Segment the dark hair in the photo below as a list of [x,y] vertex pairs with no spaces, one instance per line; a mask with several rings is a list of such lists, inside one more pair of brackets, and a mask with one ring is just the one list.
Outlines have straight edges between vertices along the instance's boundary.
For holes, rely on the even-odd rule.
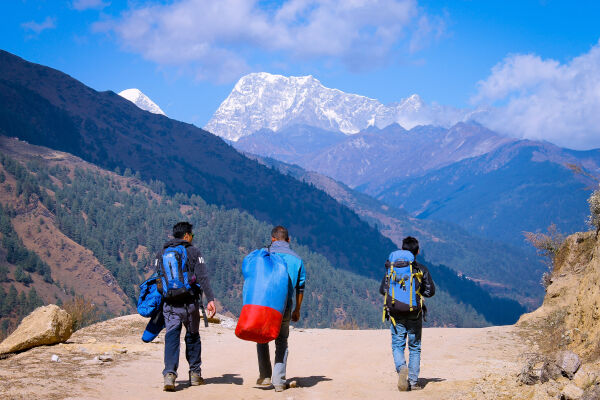
[[289,236],[288,231],[285,227],[279,225],[279,226],[274,227],[271,232],[271,237],[277,240],[282,240],[287,241],[289,240]]
[[190,233],[191,235],[192,231],[193,225],[188,222],[179,222],[173,226],[173,237],[177,239],[182,239],[183,237],[186,233]]
[[407,250],[409,251],[416,257],[419,251],[419,243],[417,239],[413,237],[409,236],[405,238],[404,237],[402,244],[402,250]]

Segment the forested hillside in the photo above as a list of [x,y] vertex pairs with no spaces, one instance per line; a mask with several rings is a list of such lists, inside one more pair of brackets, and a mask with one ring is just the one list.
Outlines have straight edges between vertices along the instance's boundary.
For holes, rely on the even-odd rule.
[[[241,308],[241,261],[248,252],[267,243],[271,226],[254,218],[245,212],[209,205],[200,197],[181,194],[170,196],[165,193],[164,185],[156,181],[148,186],[128,170],[122,171],[122,175],[102,170],[67,154],[29,145],[14,139],[1,138],[2,165],[12,165],[15,175],[11,174],[4,168],[7,179],[15,179],[15,186],[26,188],[19,194],[19,202],[30,204],[36,202],[50,213],[61,232],[92,253],[108,270],[129,298],[130,307],[137,294],[137,286],[151,270],[148,266],[151,256],[169,236],[171,225],[180,220],[190,220],[194,225],[194,242],[204,253],[217,297],[223,308],[235,315]],[[293,242],[293,246],[304,259],[308,275],[307,288],[301,326],[321,327],[342,326],[379,327],[381,318],[381,298],[378,293],[379,281],[333,267],[325,257],[304,246]],[[431,311],[428,323],[432,325],[467,326],[482,326],[488,324],[488,320],[475,310],[483,304],[468,298],[459,302],[464,287],[459,284],[445,285],[444,278],[438,281],[438,294],[428,302]],[[75,290],[69,295],[82,295],[92,299],[98,288]],[[15,281],[14,273],[6,275],[0,286],[9,288]],[[115,314],[119,312],[115,305],[98,303],[100,307]],[[56,296],[47,291],[42,300],[47,303],[57,301]],[[42,253],[40,259],[53,265],[55,256]],[[31,272],[33,280],[29,287],[35,287],[39,273]],[[71,283],[63,278],[60,287],[71,287]],[[11,224],[18,225],[20,220],[12,217]],[[0,193],[10,189],[0,184]],[[98,286],[106,285],[104,281],[98,281]],[[496,299],[486,298],[494,304]],[[22,231],[17,225],[15,231]],[[383,254],[380,269],[385,258]]]

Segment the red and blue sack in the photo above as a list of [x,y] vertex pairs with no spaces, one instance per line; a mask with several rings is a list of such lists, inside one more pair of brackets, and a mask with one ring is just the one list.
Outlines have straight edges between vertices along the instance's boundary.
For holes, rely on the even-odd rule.
[[289,277],[285,263],[281,257],[268,251],[264,248],[254,251],[245,257],[242,267],[242,273],[244,278],[243,295],[243,305],[236,328],[235,333],[238,338],[259,343],[268,343],[278,337],[287,301],[288,293]]

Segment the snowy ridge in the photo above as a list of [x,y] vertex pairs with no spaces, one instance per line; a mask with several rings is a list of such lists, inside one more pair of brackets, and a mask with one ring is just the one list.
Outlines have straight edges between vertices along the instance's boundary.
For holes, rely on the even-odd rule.
[[261,129],[265,128],[275,131],[293,124],[299,124],[312,126],[327,130],[339,131],[348,134],[354,134],[370,126],[382,128],[396,122],[407,129],[420,125],[435,125],[449,127],[458,122],[468,119],[469,113],[464,110],[425,104],[419,96],[415,94],[396,103],[384,105],[377,100],[363,96],[325,87],[314,76],[288,77],[261,72],[247,75],[239,80],[230,94],[222,103],[204,129],[229,140],[236,141]]
[[139,108],[152,113],[157,114],[166,115],[160,107],[155,103],[151,99],[138,89],[134,88],[130,88],[132,89],[127,89],[120,92],[119,95],[135,104]]

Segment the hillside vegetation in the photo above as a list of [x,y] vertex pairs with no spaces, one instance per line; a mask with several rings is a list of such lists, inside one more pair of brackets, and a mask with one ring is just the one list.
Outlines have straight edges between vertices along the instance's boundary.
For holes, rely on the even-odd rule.
[[[19,196],[21,204],[27,200],[30,209],[43,208],[50,213],[57,229],[105,267],[126,296],[127,309],[130,310],[137,293],[137,286],[150,272],[150,258],[169,236],[171,225],[180,220],[189,220],[194,224],[195,242],[204,254],[217,298],[225,310],[237,315],[241,308],[241,293],[243,282],[241,274],[241,261],[248,252],[267,243],[271,226],[256,219],[247,213],[210,205],[199,197],[180,194],[168,197],[163,186],[159,181],[147,186],[128,171],[121,175],[103,170],[67,154],[25,144],[14,139],[0,139],[3,164],[16,165],[20,179],[15,182],[28,181],[28,189]],[[349,327],[381,327],[381,298],[378,293],[379,281],[333,267],[326,258],[304,246],[293,242],[293,247],[304,259],[308,276],[307,288],[301,326],[316,327],[344,326]],[[437,295],[428,302],[431,311],[428,321],[429,325],[446,326],[482,326],[490,324],[472,305],[457,300],[461,285],[445,288],[442,281]],[[105,280],[96,279],[94,288],[76,287],[77,276],[73,274],[71,282],[63,275],[56,285],[69,287],[70,296],[82,295],[89,299],[96,300],[94,294],[106,286]],[[96,302],[103,310],[119,315],[123,310],[113,296]],[[52,277],[67,273],[56,266],[56,256],[41,251],[40,258],[54,267]],[[57,296],[49,292],[42,299],[47,303],[57,301]],[[51,224],[34,219],[42,232]],[[13,275],[8,275],[0,285],[14,284]],[[379,255],[382,274],[386,253]],[[34,288],[39,274],[31,272],[34,282],[29,286]],[[20,230],[19,220],[14,218],[10,221]],[[5,170],[8,179],[16,179]],[[3,192],[9,189],[0,185]]]

